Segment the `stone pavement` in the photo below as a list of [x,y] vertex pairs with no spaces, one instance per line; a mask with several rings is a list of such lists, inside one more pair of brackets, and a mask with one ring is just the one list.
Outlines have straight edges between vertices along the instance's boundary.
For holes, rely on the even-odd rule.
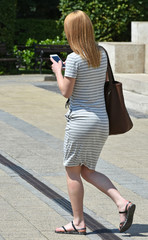
[[[63,153],[62,152],[65,123],[64,115],[67,111],[64,107],[66,100],[59,93],[56,82],[52,81],[44,82],[46,75],[18,76],[0,76],[0,154],[28,172],[66,199],[68,199],[66,182],[64,168],[62,164]],[[113,202],[105,195],[84,181],[85,191],[85,196],[84,201],[85,211],[122,239],[127,239],[144,240],[148,239],[148,165],[147,157],[148,149],[148,115],[130,110],[134,124],[134,128],[129,132],[122,135],[109,137],[104,147],[97,165],[97,170],[106,174],[113,182],[124,197],[135,203],[137,207],[133,224],[131,228],[124,234],[120,234],[118,230],[119,220],[118,212]],[[56,239],[60,240],[69,239],[90,239],[94,240],[101,239],[97,234],[93,233],[88,229],[89,234],[85,236],[58,235],[54,233],[54,228],[65,224],[72,219],[71,215],[59,206],[59,205],[36,189],[22,178],[12,169],[0,163],[0,240],[39,240]]]

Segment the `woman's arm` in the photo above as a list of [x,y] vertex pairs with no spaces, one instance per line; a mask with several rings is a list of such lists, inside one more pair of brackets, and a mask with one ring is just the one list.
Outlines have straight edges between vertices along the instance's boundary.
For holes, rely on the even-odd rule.
[[58,63],[52,58],[49,59],[53,62],[51,63],[53,63],[51,67],[53,72],[55,73],[57,80],[59,88],[62,94],[65,98],[69,98],[72,94],[76,79],[74,78],[67,77],[63,77],[62,72],[62,63],[60,60]]

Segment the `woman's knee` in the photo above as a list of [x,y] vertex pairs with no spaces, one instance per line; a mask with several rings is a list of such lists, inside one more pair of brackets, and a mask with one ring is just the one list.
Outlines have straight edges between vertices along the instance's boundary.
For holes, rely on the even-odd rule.
[[89,180],[93,172],[95,172],[95,171],[90,169],[85,166],[82,166],[81,171],[81,175],[86,181],[90,181]]
[[70,180],[75,180],[80,178],[81,171],[81,167],[79,166],[75,167],[68,167],[64,168],[66,169],[67,178],[72,179]]

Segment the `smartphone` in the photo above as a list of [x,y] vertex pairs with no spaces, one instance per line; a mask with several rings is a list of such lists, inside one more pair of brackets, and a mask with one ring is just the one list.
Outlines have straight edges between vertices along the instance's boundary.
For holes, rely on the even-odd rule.
[[51,54],[50,57],[51,57],[57,62],[59,62],[61,60],[62,62],[62,68],[65,68],[65,64],[63,62],[60,57],[56,54]]

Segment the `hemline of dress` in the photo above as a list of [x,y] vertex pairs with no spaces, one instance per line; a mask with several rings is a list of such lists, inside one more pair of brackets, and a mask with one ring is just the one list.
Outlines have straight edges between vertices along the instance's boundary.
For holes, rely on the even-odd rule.
[[95,170],[96,169],[96,165],[94,168],[89,167],[84,163],[77,165],[71,165],[63,164],[65,168],[66,167],[74,167],[83,166],[83,165],[89,169],[91,170]]

